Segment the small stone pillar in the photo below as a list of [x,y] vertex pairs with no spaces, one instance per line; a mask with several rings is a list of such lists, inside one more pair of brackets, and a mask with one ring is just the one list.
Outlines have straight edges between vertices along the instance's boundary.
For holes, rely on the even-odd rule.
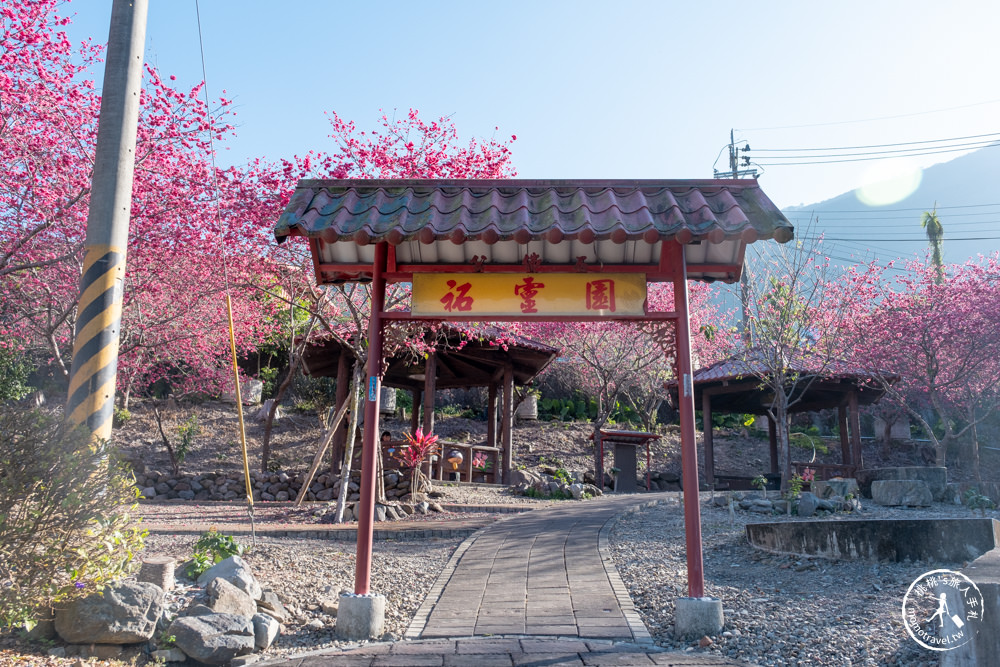
[[175,559],[165,556],[156,556],[143,559],[140,570],[137,577],[138,581],[155,584],[165,591],[171,590],[174,586]]
[[352,641],[376,639],[380,638],[384,632],[385,612],[385,597],[380,594],[370,593],[365,595],[347,594],[341,594],[337,615],[336,632],[338,639]]
[[677,599],[675,609],[674,637],[683,640],[697,639],[706,636],[717,635],[724,628],[724,619],[721,599],[708,597],[696,598],[685,598]]

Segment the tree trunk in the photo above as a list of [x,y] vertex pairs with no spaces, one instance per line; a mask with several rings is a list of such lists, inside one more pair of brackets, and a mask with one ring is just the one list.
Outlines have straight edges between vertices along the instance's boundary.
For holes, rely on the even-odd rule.
[[346,506],[355,438],[357,429],[358,409],[358,396],[362,381],[363,368],[364,364],[359,361],[354,368],[353,379],[351,387],[351,396],[350,421],[346,440],[344,461],[341,469],[340,486],[336,511],[336,518],[335,523],[342,523]]
[[262,438],[262,449],[261,472],[267,472],[271,450],[270,443],[272,432],[274,419],[281,400],[292,383],[299,364],[301,359],[301,350],[294,350],[291,358],[287,375],[275,393],[264,423],[264,432]]

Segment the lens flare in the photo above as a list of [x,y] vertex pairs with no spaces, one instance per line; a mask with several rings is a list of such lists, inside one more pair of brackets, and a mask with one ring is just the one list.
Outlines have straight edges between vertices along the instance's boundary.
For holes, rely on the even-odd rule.
[[874,164],[866,170],[863,180],[864,184],[854,192],[860,202],[870,206],[883,206],[896,203],[906,198],[916,191],[921,182],[923,171],[920,167],[910,164],[892,163],[887,161]]

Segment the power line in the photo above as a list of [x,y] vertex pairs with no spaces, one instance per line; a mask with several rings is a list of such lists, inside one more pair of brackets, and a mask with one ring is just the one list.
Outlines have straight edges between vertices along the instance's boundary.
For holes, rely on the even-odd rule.
[[[936,210],[943,210],[1000,206],[1000,202],[996,203],[979,204],[967,205],[938,206]],[[868,209],[841,209],[839,210],[831,210],[823,211],[826,213],[858,213],[873,212]],[[883,209],[876,212],[891,212],[914,211],[926,211],[926,208],[920,207],[914,208],[905,208]]]
[[1000,99],[996,99],[987,101],[953,107],[938,109],[895,115],[843,121],[836,121],[820,123],[752,128],[738,128],[741,132],[754,131],[768,131],[832,126],[873,122],[918,116],[970,108],[999,103]]
[[[780,149],[754,148],[752,152],[788,152],[811,151],[855,150],[904,146],[922,144],[952,142],[955,141],[964,141],[970,139],[980,139],[984,137],[1000,137],[1000,132],[940,139],[924,140],[884,144],[851,146],[830,147],[822,148],[796,148]],[[745,150],[752,150],[748,148]]]
[[[831,241],[870,241],[893,242],[916,242],[927,243],[926,236],[917,239],[901,238],[870,238],[866,237],[858,239],[845,239],[823,236],[825,237],[798,237],[803,239],[815,240],[819,239]],[[973,241],[1000,240],[1000,236],[972,237],[951,237],[945,236],[942,241]]]
[[827,156],[789,156],[784,158],[770,157],[769,160],[779,159],[798,160],[807,160],[794,162],[759,162],[760,166],[795,166],[845,163],[886,159],[892,159],[958,152],[963,152],[980,149],[1000,146],[1000,141],[975,146],[975,148],[944,148],[897,155],[875,154],[865,157],[858,157],[830,160],[820,159]]

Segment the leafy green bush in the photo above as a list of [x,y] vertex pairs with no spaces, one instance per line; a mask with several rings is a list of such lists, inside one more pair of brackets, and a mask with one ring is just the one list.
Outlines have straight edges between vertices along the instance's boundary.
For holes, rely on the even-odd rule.
[[194,546],[194,554],[186,569],[186,573],[189,577],[196,578],[206,571],[215,564],[235,555],[242,556],[245,551],[244,547],[236,542],[233,537],[218,532],[214,527],[202,534]]
[[980,512],[981,516],[985,516],[985,511],[995,509],[996,505],[989,497],[981,493],[975,488],[969,488],[964,495],[964,504],[973,512],[978,509]]
[[146,532],[140,529],[134,511],[138,494],[133,478],[119,462],[106,442],[92,444],[87,429],[69,427],[60,419],[35,411],[8,409],[0,415],[0,627],[32,623],[38,611],[73,597],[87,594],[126,574],[132,568],[136,554],[142,547]]
[[27,383],[32,370],[31,364],[26,360],[24,353],[9,345],[6,341],[0,340],[0,400],[19,400],[35,390]]

